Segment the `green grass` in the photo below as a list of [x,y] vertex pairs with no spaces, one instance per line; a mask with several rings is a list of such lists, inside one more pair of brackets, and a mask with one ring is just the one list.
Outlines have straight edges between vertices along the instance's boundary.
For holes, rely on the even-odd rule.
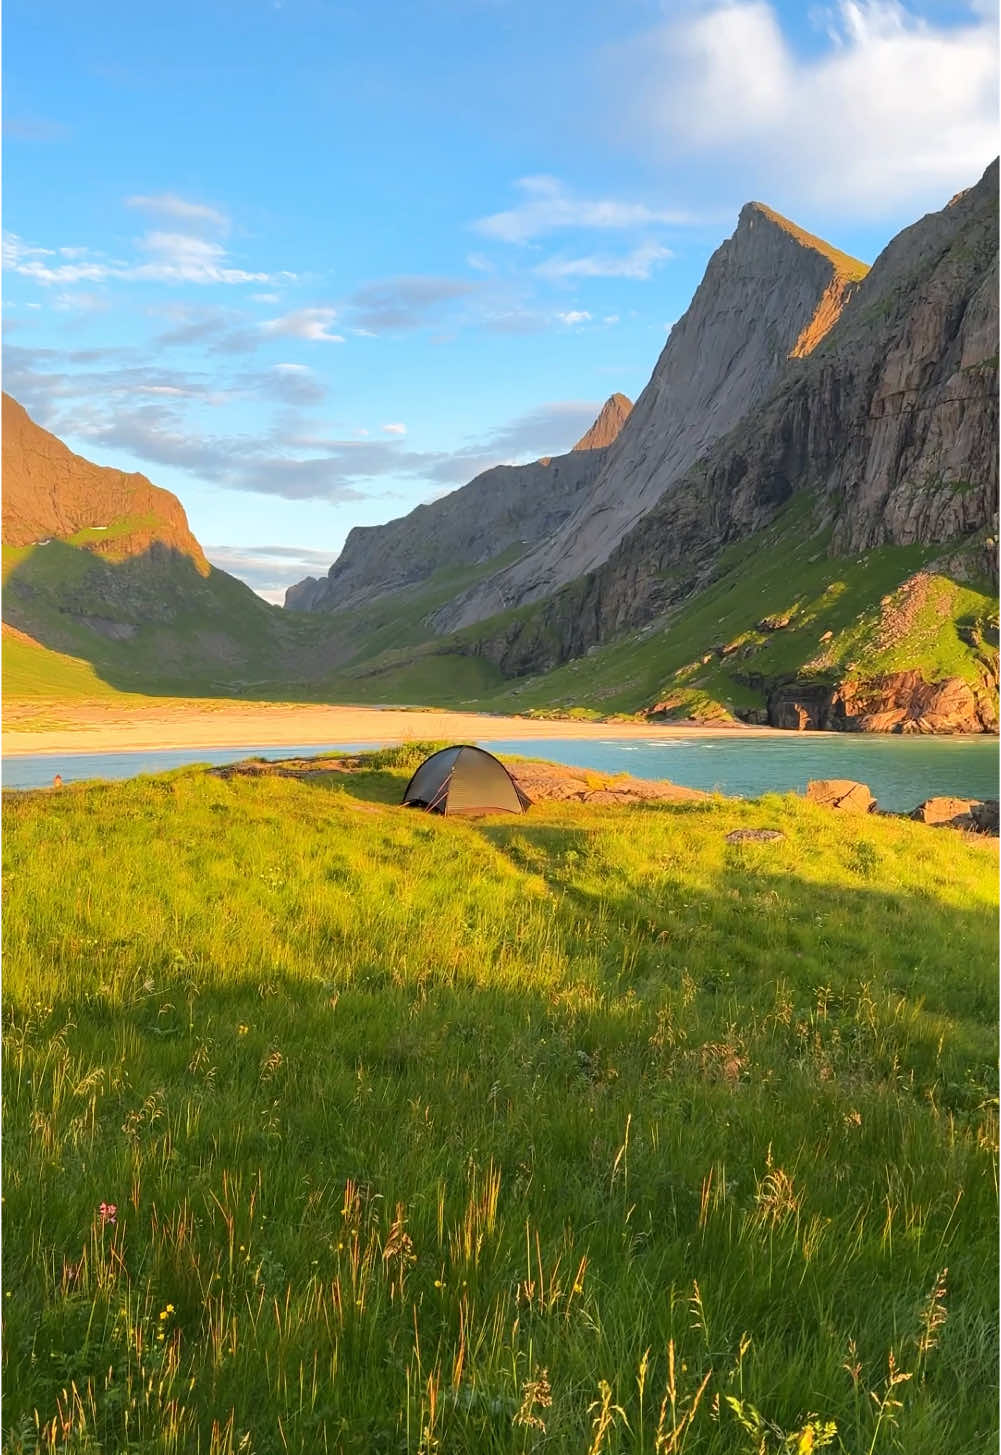
[[[996,1445],[996,846],[901,820],[840,817],[789,797],[610,810],[537,805],[524,819],[438,820],[395,807],[421,746],[373,754],[363,774],[225,779],[200,771],[6,796],[4,845],[4,1435],[6,1451],[121,1452],[680,1452],[691,1455],[820,1448],[828,1423],[838,1451],[975,1455]],[[729,846],[725,833],[740,825],[781,826],[785,840]]]
[[114,688],[102,680],[90,662],[49,650],[30,640],[5,632],[3,636],[3,677],[5,697],[32,701],[39,700],[79,701],[89,699],[112,700],[117,694]]
[[[983,673],[983,661],[959,632],[968,622],[996,617],[997,599],[987,586],[965,585],[933,575],[934,591],[905,636],[888,646],[881,642],[882,599],[892,594],[942,548],[884,547],[853,559],[828,556],[829,534],[812,526],[807,498],[794,500],[771,526],[723,553],[715,580],[655,623],[548,673],[509,685],[483,701],[492,708],[593,707],[607,714],[636,711],[670,699],[678,716],[694,714],[725,721],[739,708],[765,705],[765,683],[799,675],[836,681],[849,674],[861,677],[887,671],[917,669],[931,681],[951,674],[976,682]],[[773,633],[757,629],[760,620],[790,613],[790,626]],[[701,659],[720,645],[737,648],[731,655]]]
[[[81,541],[3,551],[8,619],[46,644],[51,658],[16,650],[5,653],[4,693],[7,700],[91,696],[94,677],[110,692],[258,700],[427,704],[519,712],[637,714],[662,705],[667,714],[725,723],[741,710],[762,708],[774,683],[795,678],[832,682],[907,669],[920,670],[929,681],[955,675],[979,683],[986,649],[996,651],[997,599],[988,583],[959,582],[933,574],[927,598],[902,634],[887,633],[884,608],[943,548],[886,547],[853,559],[829,556],[829,532],[816,526],[812,496],[795,496],[768,528],[722,552],[714,580],[649,625],[535,678],[505,679],[482,645],[518,625],[541,622],[542,608],[529,604],[444,638],[434,636],[427,619],[458,592],[518,556],[520,545],[479,566],[443,568],[424,581],[359,607],[328,613],[281,612],[256,599],[245,586],[215,570],[204,580],[188,559],[117,563],[98,557]],[[86,624],[87,615],[131,628],[130,640],[112,640]],[[772,633],[757,628],[766,616],[790,614],[790,626]],[[993,620],[996,627],[973,646],[967,628]],[[723,658],[711,651],[724,645],[735,649]]]

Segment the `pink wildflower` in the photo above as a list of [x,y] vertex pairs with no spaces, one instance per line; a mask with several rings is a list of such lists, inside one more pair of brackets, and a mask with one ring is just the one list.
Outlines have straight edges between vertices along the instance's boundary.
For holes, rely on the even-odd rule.
[[101,1202],[99,1209],[102,1225],[109,1223],[116,1225],[117,1205]]

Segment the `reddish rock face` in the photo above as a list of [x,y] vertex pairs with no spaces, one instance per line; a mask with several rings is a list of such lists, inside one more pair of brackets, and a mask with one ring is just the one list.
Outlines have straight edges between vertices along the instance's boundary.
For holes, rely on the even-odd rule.
[[927,800],[914,809],[910,817],[925,824],[944,825],[973,831],[977,827],[971,811],[976,801],[945,796]]
[[866,814],[875,811],[877,802],[866,785],[850,780],[813,780],[808,783],[806,797],[810,800],[830,808],[849,812]]
[[919,671],[909,671],[885,675],[861,684],[846,684],[839,693],[846,717],[854,719],[858,730],[872,732],[899,732],[907,734],[978,733],[997,730],[997,687],[987,671],[979,690],[963,679],[952,677],[933,683],[926,682]]
[[191,534],[183,507],[174,495],[151,484],[143,475],[99,466],[73,453],[59,439],[36,424],[18,402],[5,393],[2,406],[3,464],[3,542],[23,547],[48,539],[64,539],[84,529],[94,529],[129,522],[128,532],[115,531],[104,548],[99,537],[87,544],[94,553],[119,558],[143,554],[155,543],[176,549],[191,558],[202,575],[207,575],[210,568],[195,537]]
[[632,402],[621,393],[615,393],[606,402],[592,426],[573,447],[574,451],[588,450],[607,447],[616,439],[632,408]]

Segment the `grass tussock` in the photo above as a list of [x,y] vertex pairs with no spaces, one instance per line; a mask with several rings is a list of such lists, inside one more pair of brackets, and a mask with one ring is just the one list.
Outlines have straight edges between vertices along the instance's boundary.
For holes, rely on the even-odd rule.
[[[438,820],[396,808],[414,756],[390,749],[359,775],[256,779],[190,770],[131,782],[10,795],[5,820],[4,1133],[4,1449],[14,1452],[571,1452],[659,1455],[829,1450],[969,1455],[996,1445],[996,858],[990,845],[899,820],[843,819],[802,801],[702,802],[616,810],[544,805],[523,819]],[[783,828],[784,840],[727,845],[726,832],[747,825]]]

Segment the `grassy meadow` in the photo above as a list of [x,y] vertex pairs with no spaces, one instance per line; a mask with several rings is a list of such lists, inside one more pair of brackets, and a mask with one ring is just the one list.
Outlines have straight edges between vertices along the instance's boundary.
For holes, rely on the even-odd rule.
[[[524,819],[440,820],[395,807],[421,746],[370,754],[364,773],[226,778],[202,770],[5,796],[3,1450],[224,1455],[327,1452],[759,1455],[827,1449],[856,1455],[978,1455],[997,1446],[997,845],[903,820],[841,817],[793,797],[616,808],[538,804]],[[779,841],[726,843],[738,827],[780,827]]]

